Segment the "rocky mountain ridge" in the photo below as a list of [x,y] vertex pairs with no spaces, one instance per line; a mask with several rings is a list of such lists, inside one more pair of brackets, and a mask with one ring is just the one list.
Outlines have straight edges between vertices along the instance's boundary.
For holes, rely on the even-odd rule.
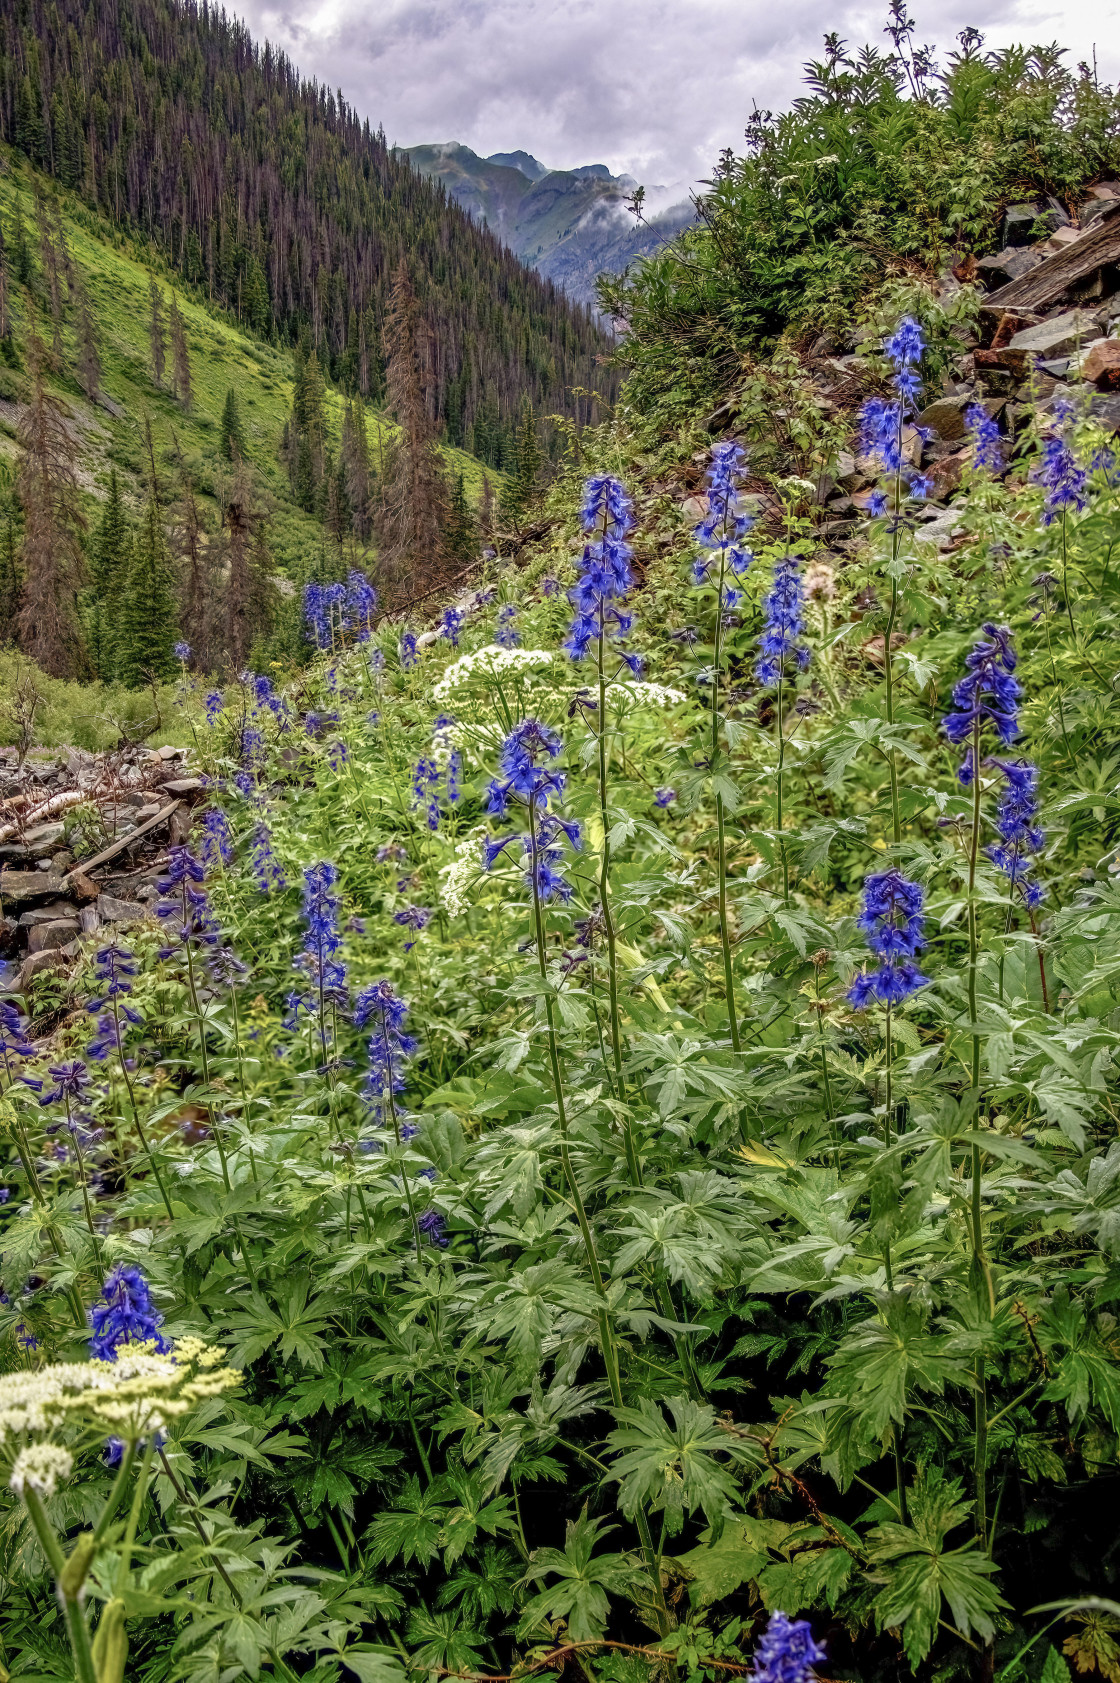
[[474,221],[489,226],[520,259],[560,286],[572,299],[595,306],[595,277],[602,272],[618,273],[632,262],[652,253],[694,218],[691,202],[674,205],[643,223],[636,223],[625,206],[637,183],[630,175],[613,176],[604,164],[592,164],[569,170],[553,170],[522,150],[483,157],[459,142],[417,145],[401,151],[422,174],[440,180],[451,196]]

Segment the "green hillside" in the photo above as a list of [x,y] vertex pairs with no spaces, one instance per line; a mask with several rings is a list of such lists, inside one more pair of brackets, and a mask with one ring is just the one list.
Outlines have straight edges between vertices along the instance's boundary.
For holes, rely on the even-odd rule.
[[[0,215],[9,243],[17,214],[22,218],[35,272],[30,293],[12,284],[11,310],[17,347],[26,341],[29,302],[43,336],[50,339],[35,248],[35,195],[57,195],[67,248],[89,298],[102,366],[101,397],[95,406],[87,402],[75,374],[77,318],[72,303],[64,309],[64,368],[50,383],[65,404],[80,437],[82,485],[94,517],[112,468],[118,469],[126,496],[138,503],[142,486],[145,416],[151,419],[159,465],[172,463],[176,437],[202,497],[209,501],[212,524],[216,519],[213,475],[220,470],[220,421],[227,391],[235,391],[244,426],[249,458],[271,500],[269,543],[278,574],[298,585],[308,575],[324,545],[323,524],[296,504],[278,451],[282,432],[293,403],[292,352],[256,338],[192,288],[175,289],[186,324],[192,374],[192,402],[188,410],[152,381],[148,331],[150,277],[154,274],[169,301],[173,285],[157,253],[121,234],[73,195],[38,174],[8,148],[0,148]],[[15,471],[19,407],[29,388],[24,356],[21,367],[0,369],[0,457],[9,476]],[[472,456],[448,446],[443,455],[452,474],[462,474],[469,499],[478,499],[484,470]],[[363,404],[374,466],[397,430],[385,411]],[[331,438],[337,449],[345,399],[328,385],[325,401]]]

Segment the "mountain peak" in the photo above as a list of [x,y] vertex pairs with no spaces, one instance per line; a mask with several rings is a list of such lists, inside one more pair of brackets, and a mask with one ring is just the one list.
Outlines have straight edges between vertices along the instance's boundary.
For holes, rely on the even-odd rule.
[[484,159],[485,163],[517,169],[532,182],[538,181],[551,172],[548,167],[543,165],[535,158],[523,150],[509,152],[497,152]]

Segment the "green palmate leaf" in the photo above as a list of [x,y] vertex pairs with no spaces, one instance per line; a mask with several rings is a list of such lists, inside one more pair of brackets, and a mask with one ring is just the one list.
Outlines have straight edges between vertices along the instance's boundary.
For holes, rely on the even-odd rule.
[[865,1319],[848,1330],[830,1364],[829,1394],[842,1397],[868,1431],[882,1439],[893,1424],[901,1424],[912,1404],[912,1393],[940,1395],[947,1384],[971,1385],[972,1375],[967,1352],[951,1334],[930,1334],[925,1313],[915,1303],[893,1296],[877,1316]]
[[527,1604],[519,1626],[519,1635],[529,1636],[545,1621],[565,1621],[573,1641],[591,1641],[603,1635],[609,1611],[608,1593],[623,1595],[632,1592],[643,1576],[641,1569],[627,1556],[615,1553],[594,1554],[596,1543],[614,1528],[584,1514],[577,1520],[568,1522],[564,1549],[546,1548],[532,1552],[522,1583],[529,1584],[552,1576],[559,1581],[534,1596]]
[[437,1554],[447,1508],[434,1489],[422,1489],[419,1479],[412,1477],[407,1480],[391,1511],[382,1514],[369,1526],[370,1558],[375,1565],[398,1559],[405,1565],[414,1560],[426,1566]]
[[722,1599],[756,1578],[771,1559],[771,1550],[777,1550],[793,1528],[779,1521],[737,1517],[728,1520],[720,1534],[713,1541],[710,1531],[702,1544],[677,1557],[677,1564],[686,1572],[694,1605],[705,1606]]
[[717,1525],[739,1498],[739,1488],[726,1463],[753,1465],[762,1461],[761,1449],[731,1437],[717,1422],[713,1408],[682,1396],[665,1399],[672,1423],[657,1404],[644,1401],[635,1409],[626,1408],[615,1411],[620,1424],[608,1437],[609,1447],[616,1452],[611,1475],[620,1482],[620,1500],[624,1512],[632,1517],[643,1503],[676,1515],[701,1510],[710,1524]]
[[959,1481],[945,1479],[939,1469],[934,1469],[913,1487],[908,1499],[911,1524],[886,1523],[875,1528],[867,1539],[872,1560],[882,1568],[888,1581],[873,1603],[880,1627],[899,1626],[908,1660],[916,1667],[930,1650],[946,1602],[954,1625],[965,1635],[975,1632],[986,1640],[995,1633],[993,1615],[1006,1605],[990,1581],[997,1566],[973,1540],[949,1550],[945,1546],[948,1535],[968,1522],[973,1504],[963,1500]]
[[460,1615],[454,1612],[432,1612],[421,1605],[410,1614],[407,1630],[407,1640],[413,1647],[412,1661],[415,1669],[422,1670],[470,1671],[481,1665],[481,1645],[484,1639],[482,1633],[463,1625]]

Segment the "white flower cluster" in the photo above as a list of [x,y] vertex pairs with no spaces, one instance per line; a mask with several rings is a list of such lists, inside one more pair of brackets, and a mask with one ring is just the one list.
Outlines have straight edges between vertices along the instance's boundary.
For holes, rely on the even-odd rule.
[[432,695],[436,701],[448,700],[455,692],[468,687],[476,676],[514,676],[525,679],[552,663],[554,656],[550,651],[516,648],[508,649],[495,645],[489,645],[475,652],[463,655],[446,670],[440,680],[433,686]]
[[482,873],[481,843],[479,837],[469,838],[467,844],[439,871],[442,878],[441,894],[445,908],[450,916],[457,917],[467,909],[470,903],[470,889]]
[[[123,1347],[115,1361],[49,1365],[41,1369],[16,1372],[0,1377],[0,1446],[27,1435],[46,1433],[67,1423],[92,1427],[103,1434],[106,1428],[122,1438],[137,1439],[161,1428],[170,1418],[187,1413],[198,1403],[240,1383],[239,1373],[221,1365],[223,1352],[193,1337],[180,1340],[171,1355],[156,1355],[148,1349]],[[37,1463],[23,1463],[29,1481]],[[47,1449],[51,1445],[30,1445],[29,1449]],[[22,1450],[16,1458],[16,1469],[21,1465]]]
[[49,1442],[42,1442],[24,1448],[16,1457],[9,1480],[10,1488],[21,1497],[27,1487],[44,1500],[54,1495],[59,1480],[68,1477],[73,1465],[73,1456],[64,1448]]
[[613,683],[607,686],[606,693],[608,699],[616,702],[622,702],[631,707],[668,707],[680,704],[687,699],[684,693],[671,687],[652,682],[637,682],[633,683]]

